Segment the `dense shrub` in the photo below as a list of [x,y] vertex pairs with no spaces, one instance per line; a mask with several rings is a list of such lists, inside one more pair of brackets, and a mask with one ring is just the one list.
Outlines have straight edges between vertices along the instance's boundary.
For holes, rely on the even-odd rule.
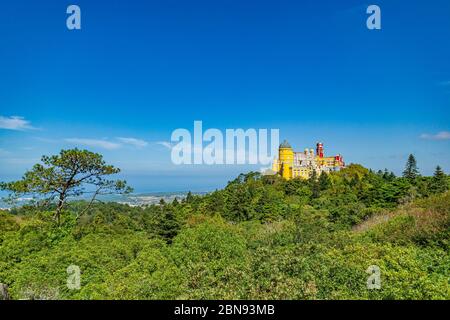
[[[26,207],[0,212],[0,282],[8,285],[12,298],[45,299],[450,299],[449,279],[450,271],[450,193],[435,193],[443,189],[441,180],[421,176],[414,180],[396,177],[387,173],[375,173],[356,164],[316,180],[284,180],[276,176],[262,176],[256,173],[241,175],[225,188],[203,196],[189,194],[187,198],[179,202],[137,207],[114,203],[96,203],[86,212],[86,202],[73,202],[62,215],[60,224],[55,224],[52,211]],[[82,273],[80,290],[70,290],[67,286],[69,265],[77,265]],[[379,266],[381,273],[381,290],[367,289],[368,269],[372,265]]]

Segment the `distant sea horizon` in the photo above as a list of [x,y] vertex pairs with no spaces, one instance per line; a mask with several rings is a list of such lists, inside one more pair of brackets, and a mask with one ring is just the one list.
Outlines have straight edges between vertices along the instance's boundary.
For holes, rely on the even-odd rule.
[[[140,206],[158,204],[162,198],[166,202],[173,202],[175,199],[180,200],[184,199],[190,191],[155,191],[153,192],[138,192],[127,194],[119,194],[101,195],[96,198],[99,200],[105,202],[113,202],[130,205],[131,206]],[[7,210],[27,204],[33,198],[27,197],[19,198],[15,204],[13,205],[7,203],[2,199],[8,194],[5,192],[0,192],[0,209]],[[90,198],[89,194],[87,194],[82,196],[69,198],[69,201],[85,200],[89,200]],[[192,194],[197,195],[204,195],[213,191],[191,191]]]

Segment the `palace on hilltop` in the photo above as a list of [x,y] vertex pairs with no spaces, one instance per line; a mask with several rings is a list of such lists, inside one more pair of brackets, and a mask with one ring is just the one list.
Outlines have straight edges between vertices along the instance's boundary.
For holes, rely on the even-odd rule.
[[315,154],[313,149],[307,149],[303,152],[294,152],[290,144],[285,139],[284,142],[280,144],[278,159],[274,160],[272,168],[273,172],[288,180],[297,177],[308,179],[314,170],[318,175],[322,172],[330,173],[330,172],[339,170],[345,166],[342,155],[330,156],[326,157],[324,154],[324,148],[321,142],[317,143]]

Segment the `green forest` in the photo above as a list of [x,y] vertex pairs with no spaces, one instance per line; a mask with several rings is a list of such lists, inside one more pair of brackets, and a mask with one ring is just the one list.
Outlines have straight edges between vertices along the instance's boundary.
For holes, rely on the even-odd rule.
[[[286,180],[274,175],[265,175],[255,172],[240,175],[224,188],[204,195],[188,194],[186,198],[167,203],[137,207],[117,203],[97,201],[96,196],[110,192],[131,192],[125,181],[107,179],[120,171],[106,164],[101,156],[84,150],[62,150],[59,155],[44,158],[18,181],[1,183],[1,189],[9,191],[12,197],[27,194],[38,194],[37,200],[27,205],[0,212],[0,282],[10,299],[450,299],[450,206],[449,177],[438,166],[433,176],[421,176],[413,155],[408,158],[403,175],[397,176],[388,170],[376,172],[353,163],[337,173],[312,175],[308,180],[297,179]],[[74,290],[67,285],[70,274],[68,267],[74,265],[80,268],[80,286]],[[369,288],[368,279],[372,276],[371,265],[379,268],[379,288]],[[91,201],[70,201],[71,196],[93,193]]]

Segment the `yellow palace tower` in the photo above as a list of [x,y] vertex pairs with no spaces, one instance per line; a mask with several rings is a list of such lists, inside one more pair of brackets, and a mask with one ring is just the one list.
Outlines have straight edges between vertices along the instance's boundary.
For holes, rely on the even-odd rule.
[[273,170],[274,171],[280,173],[283,178],[290,179],[292,176],[292,172],[294,164],[294,152],[290,144],[285,140],[280,144],[279,149],[279,154],[278,161],[274,161]]

